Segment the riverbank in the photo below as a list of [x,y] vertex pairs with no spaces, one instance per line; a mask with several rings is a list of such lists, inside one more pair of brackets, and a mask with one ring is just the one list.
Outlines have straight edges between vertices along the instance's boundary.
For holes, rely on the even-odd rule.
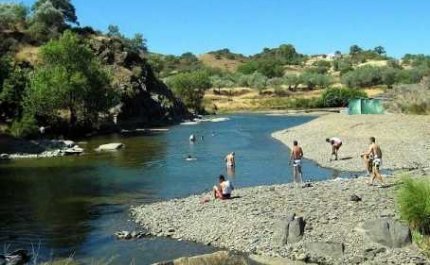
[[[321,166],[335,169],[343,171],[363,171],[364,167],[360,154],[368,148],[368,140],[370,136],[376,137],[376,141],[381,147],[383,154],[383,169],[389,169],[393,170],[402,169],[409,169],[428,168],[430,159],[430,116],[418,115],[358,115],[331,114],[324,115],[308,123],[281,131],[273,133],[272,136],[291,148],[293,140],[298,140],[304,151],[304,156],[309,159],[316,161]],[[330,145],[324,141],[330,137],[338,137],[342,139],[343,144],[339,152],[339,161],[329,161],[331,150]]]
[[[235,199],[225,201],[213,200],[211,193],[207,193],[148,205],[144,205],[131,208],[135,221],[156,236],[165,236],[180,240],[189,240],[222,248],[264,255],[286,257],[292,259],[307,260],[311,262],[321,262],[349,264],[372,262],[367,264],[416,264],[422,261],[424,265],[428,262],[413,245],[403,248],[394,248],[382,247],[368,239],[364,234],[362,226],[364,222],[384,218],[398,219],[394,201],[397,177],[387,178],[387,186],[383,188],[365,185],[366,178],[361,177],[356,179],[339,179],[312,183],[310,188],[295,187],[293,184],[255,187],[235,190]],[[278,238],[282,228],[278,224],[294,213],[303,218],[306,223],[302,240],[293,244],[280,244]],[[327,253],[320,253],[311,246],[328,243],[328,245],[320,247],[332,249]],[[362,200],[357,202],[351,200],[352,195],[358,195]],[[202,198],[210,198],[210,202],[202,203]]]

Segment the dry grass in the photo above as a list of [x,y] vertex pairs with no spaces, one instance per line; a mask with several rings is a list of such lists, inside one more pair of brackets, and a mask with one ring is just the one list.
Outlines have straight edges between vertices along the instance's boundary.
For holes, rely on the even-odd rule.
[[15,57],[17,61],[27,61],[30,63],[34,65],[35,64],[38,62],[38,56],[40,49],[39,47],[31,46],[24,46],[19,49],[20,50],[16,53]]
[[237,60],[233,60],[222,57],[221,59],[216,59],[214,55],[210,54],[201,54],[203,55],[199,55],[199,60],[205,65],[210,67],[217,68],[230,72],[235,72],[239,66],[243,64],[244,63]]

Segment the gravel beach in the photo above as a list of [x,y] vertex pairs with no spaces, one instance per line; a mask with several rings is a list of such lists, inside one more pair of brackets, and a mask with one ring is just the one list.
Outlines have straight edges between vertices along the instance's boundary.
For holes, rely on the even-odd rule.
[[[411,235],[408,226],[401,222],[395,206],[396,191],[402,174],[397,170],[394,175],[386,178],[385,186],[370,186],[366,184],[367,178],[337,179],[298,185],[290,184],[254,187],[235,190],[233,199],[224,201],[214,200],[211,193],[205,193],[184,198],[133,207],[131,213],[135,221],[154,236],[169,237],[179,240],[189,240],[235,251],[275,257],[283,257],[298,261],[321,264],[430,264],[411,241]],[[373,115],[349,116],[338,114],[328,114],[301,126],[274,133],[274,137],[288,144],[295,139],[299,140],[304,149],[305,157],[313,160],[323,166],[346,171],[358,171],[363,169],[360,153],[366,149],[369,136],[375,136],[384,153],[384,169],[419,168],[410,174],[415,175],[426,176],[428,172],[429,150],[430,142],[429,117],[419,116],[396,116],[392,115],[380,116]],[[340,155],[341,161],[329,162],[330,147],[325,141],[325,137],[338,136],[344,140]],[[411,142],[415,143],[414,151],[410,153],[406,145]],[[380,130],[372,131],[378,125]]]
[[[430,167],[430,116],[418,115],[358,115],[331,114],[321,116],[311,122],[295,127],[273,133],[272,136],[291,148],[293,140],[298,140],[304,151],[304,156],[309,159],[316,161],[321,166],[335,169],[343,171],[363,171],[364,167],[360,154],[368,148],[369,137],[374,136],[377,142],[381,147],[383,154],[383,164],[382,169],[413,169]],[[329,144],[325,142],[325,138],[338,137],[342,139],[343,144],[339,152],[339,161],[329,161],[331,152],[331,148]]]
[[[326,257],[327,264],[429,264],[413,245],[403,248],[383,248],[365,237],[361,228],[363,222],[380,218],[397,218],[394,201],[397,177],[387,179],[387,187],[367,186],[365,177],[354,179],[341,179],[312,183],[312,187],[296,187],[292,184],[272,186],[263,186],[236,190],[234,195],[239,197],[225,201],[213,200],[209,193],[147,205],[132,208],[132,214],[136,222],[140,224],[154,236],[165,236],[180,240],[188,240],[228,249],[263,255],[287,257],[293,259],[305,259],[311,255],[306,249],[307,244],[315,242],[327,242],[344,245],[344,253],[340,259]],[[299,243],[282,245],[278,244],[276,238],[279,228],[278,223],[293,213],[303,218],[306,223],[303,238]],[[358,202],[349,200],[354,193],[363,200]],[[210,202],[202,203],[202,198],[210,198]],[[314,258],[313,262],[320,262]]]

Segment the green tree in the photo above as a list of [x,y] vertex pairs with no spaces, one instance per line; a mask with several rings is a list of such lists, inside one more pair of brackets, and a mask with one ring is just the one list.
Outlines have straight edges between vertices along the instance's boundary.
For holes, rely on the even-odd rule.
[[363,52],[363,50],[360,46],[356,45],[352,45],[350,48],[350,55],[356,55],[362,52]]
[[298,87],[302,82],[301,76],[294,74],[287,74],[284,79],[284,84],[288,86],[288,89],[292,91],[296,91]]
[[118,95],[110,86],[110,75],[101,65],[94,54],[88,47],[81,43],[78,36],[67,30],[58,41],[51,41],[41,48],[40,56],[41,64],[36,70],[32,79],[31,84],[25,99],[25,112],[37,116],[52,120],[60,112],[69,111],[69,124],[73,126],[78,122],[86,124],[96,124],[100,112],[105,112],[112,106],[117,103]]
[[193,72],[187,73],[180,73],[171,77],[167,81],[167,85],[171,88],[177,96],[179,96],[187,107],[199,113],[203,111],[202,103],[205,91],[211,87],[211,84],[209,76],[207,72],[203,70],[198,70]]
[[26,6],[22,4],[8,3],[0,3],[0,30],[5,30],[7,29],[11,30],[15,30],[18,23],[19,24],[24,24],[25,22],[28,11]]
[[111,37],[116,37],[121,38],[122,36],[120,32],[119,27],[116,25],[110,25],[109,24],[108,29],[107,35]]
[[47,41],[51,39],[59,37],[60,33],[64,30],[66,26],[63,13],[58,9],[54,7],[50,1],[45,1],[36,7],[33,16],[30,21],[31,26],[28,30],[30,34],[36,41],[43,42]]
[[379,55],[383,55],[386,54],[386,51],[384,47],[382,46],[378,46],[376,47],[375,47],[373,51]]
[[25,90],[28,85],[28,71],[22,68],[18,65],[14,65],[7,59],[3,59],[1,64],[9,64],[5,67],[8,67],[6,75],[0,73],[0,117],[3,117],[4,120],[14,120],[20,118],[22,114],[22,102]]
[[367,98],[367,94],[364,91],[360,90],[353,89],[339,88],[331,88],[324,90],[324,91],[321,97],[321,100],[324,107],[346,107],[348,104],[349,99],[356,98]]
[[64,17],[65,21],[74,24],[79,24],[78,19],[76,15],[76,11],[74,6],[73,5],[70,0],[37,0],[33,6],[33,9],[35,12],[48,2],[50,2],[52,6],[56,9],[61,11],[63,17]]
[[392,87],[396,82],[397,80],[398,70],[394,68],[390,67],[383,67],[385,68],[381,69],[381,75],[382,83],[386,85],[388,88],[392,88]]

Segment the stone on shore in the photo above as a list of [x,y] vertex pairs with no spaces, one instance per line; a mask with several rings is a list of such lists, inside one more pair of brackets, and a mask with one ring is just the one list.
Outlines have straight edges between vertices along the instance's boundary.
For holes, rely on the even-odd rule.
[[170,261],[159,262],[152,265],[201,265],[220,264],[248,265],[252,265],[242,256],[237,255],[224,251],[214,253],[210,254],[206,254],[192,257],[186,257]]
[[[260,255],[273,256],[302,261],[313,262],[327,260],[334,263],[352,264],[365,263],[370,260],[376,264],[386,264],[394,261],[398,264],[409,264],[417,260],[429,261],[412,246],[401,243],[389,243],[394,246],[406,246],[401,248],[386,247],[386,252],[379,251],[380,245],[368,239],[363,230],[356,229],[363,223],[380,218],[381,214],[397,216],[394,199],[398,177],[386,178],[386,188],[365,185],[367,178],[361,177],[353,179],[343,179],[314,182],[312,188],[306,189],[291,184],[283,185],[253,187],[235,190],[233,195],[239,198],[224,201],[214,200],[202,202],[202,198],[210,198],[211,194],[207,193],[166,201],[132,207],[132,213],[134,220],[153,236],[168,237],[175,239],[193,241],[225,249]],[[404,231],[395,225],[396,229],[390,232],[390,239],[401,242],[406,238]],[[361,196],[363,200],[358,202],[350,201],[351,191]],[[295,213],[304,219],[292,217],[291,213]],[[383,225],[378,233],[385,234]],[[366,253],[367,248],[376,249]],[[323,252],[331,252],[324,257]],[[324,242],[335,242],[328,245]]]
[[364,222],[361,228],[364,232],[366,236],[371,242],[379,244],[387,247],[394,248],[401,248],[410,245],[412,242],[411,232],[408,226],[399,222],[395,221],[391,219],[384,218],[382,219],[372,220]]
[[99,146],[99,147],[94,150],[98,151],[114,151],[122,148],[125,146],[121,143],[111,143],[107,144],[104,144]]

